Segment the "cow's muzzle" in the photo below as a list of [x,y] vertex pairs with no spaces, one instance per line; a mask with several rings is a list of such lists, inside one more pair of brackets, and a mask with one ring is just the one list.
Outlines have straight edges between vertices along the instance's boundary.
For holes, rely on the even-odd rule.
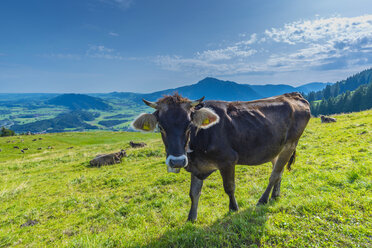
[[166,160],[167,167],[168,172],[178,173],[180,170],[180,168],[186,167],[188,163],[188,160],[186,155],[177,156],[169,155]]

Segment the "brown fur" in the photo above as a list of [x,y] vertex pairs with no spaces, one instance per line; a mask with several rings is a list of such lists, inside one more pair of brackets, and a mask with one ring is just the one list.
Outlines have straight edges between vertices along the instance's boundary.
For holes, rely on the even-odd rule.
[[126,154],[125,150],[122,150],[116,153],[106,154],[99,155],[90,161],[90,166],[95,167],[99,167],[103,165],[110,165],[114,164],[119,163],[121,162],[121,158],[126,156]]
[[130,140],[129,144],[132,148],[145,147],[146,145],[146,143],[142,142],[138,143],[131,141]]
[[336,122],[336,119],[331,117],[327,117],[322,115],[320,116],[321,118],[321,123],[327,123]]
[[185,103],[190,103],[192,102],[188,99],[181,96],[180,96],[177,92],[172,95],[167,95],[160,99],[155,103],[160,104],[164,104],[171,105]]

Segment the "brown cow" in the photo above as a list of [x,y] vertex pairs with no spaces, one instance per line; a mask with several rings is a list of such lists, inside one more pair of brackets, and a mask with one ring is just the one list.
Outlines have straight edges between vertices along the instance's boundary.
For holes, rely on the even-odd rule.
[[133,148],[145,147],[146,145],[147,144],[143,142],[137,143],[136,143],[132,141],[131,142],[130,140],[129,145]]
[[327,117],[322,115],[320,116],[321,120],[321,123],[327,123],[336,122],[336,119],[331,117]]
[[266,204],[272,191],[271,199],[279,196],[281,179],[285,164],[288,168],[294,162],[297,144],[311,116],[309,103],[298,93],[289,93],[283,95],[247,102],[203,101],[204,97],[196,101],[192,101],[177,94],[170,96],[166,96],[155,103],[144,100],[145,104],[157,110],[151,114],[143,114],[136,119],[132,125],[136,129],[144,131],[153,131],[157,125],[160,130],[167,155],[166,162],[169,172],[179,172],[180,168],[186,169],[191,175],[190,197],[192,202],[188,220],[196,221],[198,203],[204,179],[216,170],[219,170],[222,176],[224,189],[229,197],[230,202],[229,207],[230,211],[238,211],[238,205],[235,198],[235,165],[259,165],[271,161],[273,168],[267,187],[257,204]]
[[110,165],[114,164],[121,163],[121,159],[126,156],[126,152],[125,150],[121,150],[120,152],[108,154],[98,155],[93,159],[90,162],[90,166],[95,167],[99,167],[103,165]]

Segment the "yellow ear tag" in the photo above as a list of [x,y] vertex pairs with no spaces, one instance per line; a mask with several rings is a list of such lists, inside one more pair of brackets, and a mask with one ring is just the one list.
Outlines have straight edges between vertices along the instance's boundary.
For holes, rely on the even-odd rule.
[[210,121],[207,117],[206,120],[205,118],[202,124],[203,125],[207,125],[211,122]]
[[144,123],[142,129],[144,130],[148,130],[146,131],[150,130],[150,127],[148,123],[146,123],[148,122]]

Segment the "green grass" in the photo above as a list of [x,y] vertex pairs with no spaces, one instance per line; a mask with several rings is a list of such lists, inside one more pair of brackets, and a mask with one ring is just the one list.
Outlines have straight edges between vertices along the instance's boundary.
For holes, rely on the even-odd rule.
[[[0,247],[191,247],[371,247],[372,229],[371,167],[372,163],[372,111],[336,116],[337,123],[321,124],[319,119],[312,118],[298,146],[296,162],[291,172],[285,171],[282,182],[281,198],[261,207],[254,206],[267,185],[271,164],[254,167],[237,166],[236,179],[236,196],[241,210],[233,214],[228,212],[228,197],[224,193],[219,173],[214,173],[205,181],[199,206],[199,216],[196,224],[186,223],[190,202],[188,195],[190,176],[185,170],[178,174],[166,174],[164,149],[158,134],[98,132],[53,134],[0,138],[0,237]],[[116,151],[122,148],[127,149],[128,157],[120,164],[98,168],[87,167],[89,160],[97,154]],[[148,147],[138,149],[127,148],[130,140],[148,142]],[[30,149],[24,154],[12,147],[16,145]],[[37,225],[20,227],[29,220],[38,220]],[[42,140],[32,141],[40,136]],[[51,145],[55,149],[45,149]]]

